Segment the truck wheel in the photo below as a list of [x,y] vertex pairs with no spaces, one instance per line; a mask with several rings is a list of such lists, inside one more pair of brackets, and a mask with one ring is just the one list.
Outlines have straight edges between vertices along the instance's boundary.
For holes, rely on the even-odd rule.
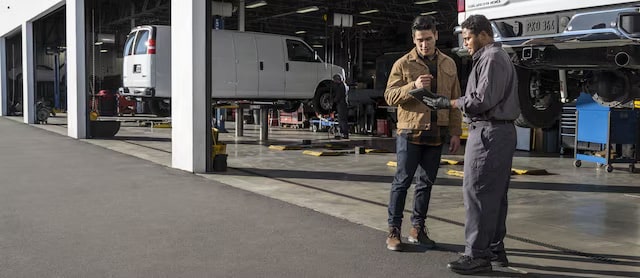
[[172,104],[168,103],[161,99],[154,99],[156,98],[149,100],[149,105],[151,112],[155,115],[159,117],[167,117],[171,115],[171,110],[170,112],[171,105]]
[[562,105],[559,99],[559,94],[555,93],[559,88],[558,74],[557,71],[534,71],[515,66],[518,77],[518,96],[521,110],[521,114],[515,122],[517,126],[533,128],[548,128],[554,125],[561,115]]
[[313,107],[316,113],[323,114],[329,114],[332,110],[333,105],[333,101],[331,95],[331,90],[327,87],[319,87],[316,92],[313,101]]
[[110,138],[114,136],[119,131],[120,127],[120,121],[90,121],[90,134],[91,138]]
[[286,113],[291,113],[295,112],[300,108],[301,102],[302,101],[286,101],[283,105],[278,107],[278,109]]

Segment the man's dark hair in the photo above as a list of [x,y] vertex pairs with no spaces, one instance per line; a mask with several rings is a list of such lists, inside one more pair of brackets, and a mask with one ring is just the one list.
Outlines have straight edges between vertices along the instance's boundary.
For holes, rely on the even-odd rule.
[[414,36],[416,31],[421,31],[430,30],[435,33],[437,31],[436,26],[437,24],[435,19],[433,16],[427,15],[429,16],[417,16],[414,20],[411,28],[412,32],[412,36]]
[[491,24],[489,20],[483,15],[471,15],[461,24],[461,28],[470,30],[471,33],[477,36],[484,30],[490,37],[493,37],[493,32]]

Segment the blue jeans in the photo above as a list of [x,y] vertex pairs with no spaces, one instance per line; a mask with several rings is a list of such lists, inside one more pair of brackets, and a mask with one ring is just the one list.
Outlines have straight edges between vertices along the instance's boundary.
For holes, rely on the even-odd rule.
[[411,220],[413,226],[424,226],[429,204],[431,194],[431,190],[436,178],[442,152],[442,145],[438,146],[419,145],[410,143],[403,136],[398,136],[396,141],[397,165],[397,170],[391,187],[390,198],[388,209],[388,225],[391,227],[401,227],[407,192],[417,171],[418,177],[415,189],[413,210]]

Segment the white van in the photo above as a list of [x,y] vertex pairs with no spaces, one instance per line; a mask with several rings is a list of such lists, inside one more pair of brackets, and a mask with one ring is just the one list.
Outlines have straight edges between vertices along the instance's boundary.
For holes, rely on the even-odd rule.
[[[309,46],[299,38],[281,35],[227,30],[212,30],[212,99],[267,101],[287,101],[289,107],[297,109],[301,100],[313,100],[312,104],[317,111],[324,113],[331,108],[330,88],[332,74],[346,75],[343,68],[323,62]],[[169,26],[140,26],[133,29],[127,37],[124,50],[123,75],[123,87],[119,90],[122,95],[150,100],[151,111],[155,114],[164,116],[169,114],[171,91],[171,39]]]

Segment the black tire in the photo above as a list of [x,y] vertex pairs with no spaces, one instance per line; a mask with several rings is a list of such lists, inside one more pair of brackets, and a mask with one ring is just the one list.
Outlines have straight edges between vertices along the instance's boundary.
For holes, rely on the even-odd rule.
[[609,165],[606,166],[606,171],[610,173],[611,172],[612,172],[614,168],[613,167],[613,166],[609,164]]
[[[546,81],[540,90],[548,90],[544,93],[544,99],[541,100],[534,97],[530,94],[531,83],[538,75],[534,75],[535,71],[522,68],[516,67],[518,78],[518,96],[520,104],[521,113],[518,119],[516,119],[515,124],[522,127],[535,128],[548,128],[554,126],[561,115],[562,107],[558,94],[548,91],[552,88],[558,88],[558,83],[553,81],[558,79],[558,73],[555,71],[550,71],[540,72],[539,76]],[[552,81],[551,84],[547,81]]]
[[90,121],[90,138],[110,138],[116,135],[120,128],[120,122],[116,121]]
[[581,167],[582,163],[581,164],[581,160],[575,160],[574,162],[574,166],[577,167]]
[[36,121],[39,123],[46,123],[47,120],[51,112],[52,111],[45,107],[38,107],[36,111]]
[[295,112],[300,108],[301,102],[302,101],[286,101],[283,105],[279,106],[278,109],[286,113],[291,113]]
[[323,114],[330,114],[333,109],[333,101],[330,88],[326,87],[319,87],[317,90],[313,99],[313,107],[316,113]]
[[171,111],[170,110],[171,106],[170,103],[166,103],[161,99],[156,99],[154,98],[149,101],[149,106],[152,113],[153,114],[159,117],[167,117],[171,115]]

